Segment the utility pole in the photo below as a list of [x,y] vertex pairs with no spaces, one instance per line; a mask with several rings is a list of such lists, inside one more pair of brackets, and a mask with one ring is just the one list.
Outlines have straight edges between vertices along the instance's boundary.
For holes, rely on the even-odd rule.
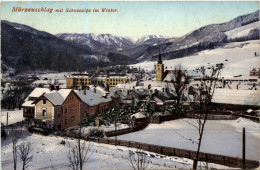
[[114,116],[116,117],[114,117],[115,127],[115,147],[117,144],[117,137],[116,133],[117,129],[117,124],[116,126],[117,122],[117,119],[116,121],[117,114],[116,116],[117,112]]
[[245,153],[246,152],[245,147],[245,141],[246,143],[245,134],[245,127],[243,128],[243,132],[242,137],[243,135],[242,140],[243,140],[242,143],[243,141],[242,146],[242,169],[246,169]]
[[8,126],[8,116],[9,118],[8,113],[7,111],[7,117],[6,122],[6,126]]

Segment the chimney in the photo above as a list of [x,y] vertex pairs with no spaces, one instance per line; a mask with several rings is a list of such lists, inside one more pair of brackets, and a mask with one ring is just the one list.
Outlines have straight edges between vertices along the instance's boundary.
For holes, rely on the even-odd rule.
[[96,88],[95,87],[93,91],[94,91],[95,94],[96,92]]
[[222,88],[225,88],[224,77],[222,77]]
[[86,88],[83,92],[84,95],[86,95]]
[[58,92],[60,88],[59,85],[56,85],[55,87]]
[[51,84],[49,87],[50,91],[53,91],[55,89],[54,85]]

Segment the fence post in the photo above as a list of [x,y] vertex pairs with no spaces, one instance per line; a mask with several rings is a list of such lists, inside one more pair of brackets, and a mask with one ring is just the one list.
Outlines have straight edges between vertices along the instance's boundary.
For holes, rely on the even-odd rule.
[[245,127],[243,128],[243,132],[242,137],[243,135],[242,140],[243,140],[242,143],[243,141],[242,146],[242,169],[245,169],[246,167],[245,154],[246,150],[245,149]]

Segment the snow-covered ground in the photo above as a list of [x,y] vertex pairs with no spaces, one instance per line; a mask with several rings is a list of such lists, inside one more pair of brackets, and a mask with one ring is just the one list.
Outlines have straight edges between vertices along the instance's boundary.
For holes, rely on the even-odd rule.
[[[30,142],[33,147],[33,160],[30,164],[29,169],[69,169],[66,165],[68,164],[67,155],[69,151],[69,144],[75,144],[76,140],[66,138],[50,136],[47,137],[36,134],[30,134],[29,132],[25,131],[22,138],[20,142]],[[84,169],[132,169],[130,165],[129,158],[129,150],[136,151],[136,149],[127,148],[127,147],[116,146],[104,144],[91,143],[90,150],[91,156]],[[150,169],[180,168],[187,169],[192,168],[192,160],[184,158],[172,157],[161,156],[157,154],[147,152],[149,156],[151,162],[148,167]],[[5,140],[2,140],[1,155],[1,163],[3,169],[13,169],[12,154],[12,149],[10,141],[10,137]],[[224,169],[229,167],[213,164],[209,164],[209,167],[219,168]],[[65,146],[58,143],[65,139],[66,144]],[[18,170],[22,166],[20,159],[18,162]],[[200,165],[204,166],[204,163],[200,163]],[[152,154],[155,156],[150,156]]]
[[[194,55],[182,58],[171,60],[163,61],[164,65],[169,69],[173,69],[180,64],[187,70],[192,70],[199,67],[204,66],[208,67],[214,65],[218,63],[224,63],[224,68],[221,73],[220,77],[231,78],[238,75],[249,76],[250,71],[254,68],[258,68],[260,63],[260,56],[256,57],[254,56],[255,52],[259,52],[259,47],[260,43],[259,40],[253,40],[251,41],[239,42],[229,43],[222,47],[210,50],[205,50],[198,53]],[[130,65],[139,68],[150,71],[154,69],[154,65],[156,64],[156,60],[152,62],[144,62],[133,65]]]
[[[33,84],[40,85],[38,84],[42,84],[45,85],[43,84],[49,85],[47,84],[54,83],[56,81],[61,84],[60,87],[62,88],[66,88],[66,77],[76,72],[62,72],[60,73],[51,73],[39,74],[38,76],[40,80],[34,81]],[[47,78],[47,80],[43,80],[46,78]]]
[[239,27],[235,29],[233,29],[229,31],[225,32],[225,33],[228,37],[228,39],[233,39],[243,37],[249,36],[248,35],[250,32],[251,31],[255,29],[258,29],[259,31],[260,27],[260,22],[258,22],[260,21],[256,22],[243,26]]
[[7,118],[7,111],[8,113],[8,122],[9,126],[11,124],[15,124],[13,123],[19,122],[24,120],[23,114],[23,110],[19,110],[17,109],[15,110],[10,110],[12,111],[6,110],[1,110],[1,123],[5,124],[6,126]]
[[[207,121],[203,137],[201,149],[202,152],[211,153],[235,157],[242,157],[242,128],[245,127],[246,131],[246,158],[253,160],[260,160],[260,145],[259,147],[260,139],[260,124],[251,121],[243,118],[240,118],[236,120],[209,120]],[[184,138],[196,140],[198,139],[198,131],[191,125],[189,123],[196,125],[197,119],[177,119],[179,120],[168,121],[161,124],[150,124],[148,127],[141,131],[136,132],[118,136],[118,139],[124,140],[135,141],[151,144],[166,146],[184,149],[195,150],[197,149],[197,144],[190,141]]]

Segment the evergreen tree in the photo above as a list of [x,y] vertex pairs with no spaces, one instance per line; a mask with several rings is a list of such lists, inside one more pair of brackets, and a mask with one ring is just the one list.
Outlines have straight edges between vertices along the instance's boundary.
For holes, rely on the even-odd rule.
[[174,105],[170,105],[167,109],[168,112],[172,115],[179,115],[184,114],[184,110],[181,104],[172,104]]
[[154,103],[151,99],[151,97],[148,97],[148,100],[143,102],[142,103],[140,107],[140,110],[146,114],[148,116],[153,116],[154,112],[155,112],[155,108]]

